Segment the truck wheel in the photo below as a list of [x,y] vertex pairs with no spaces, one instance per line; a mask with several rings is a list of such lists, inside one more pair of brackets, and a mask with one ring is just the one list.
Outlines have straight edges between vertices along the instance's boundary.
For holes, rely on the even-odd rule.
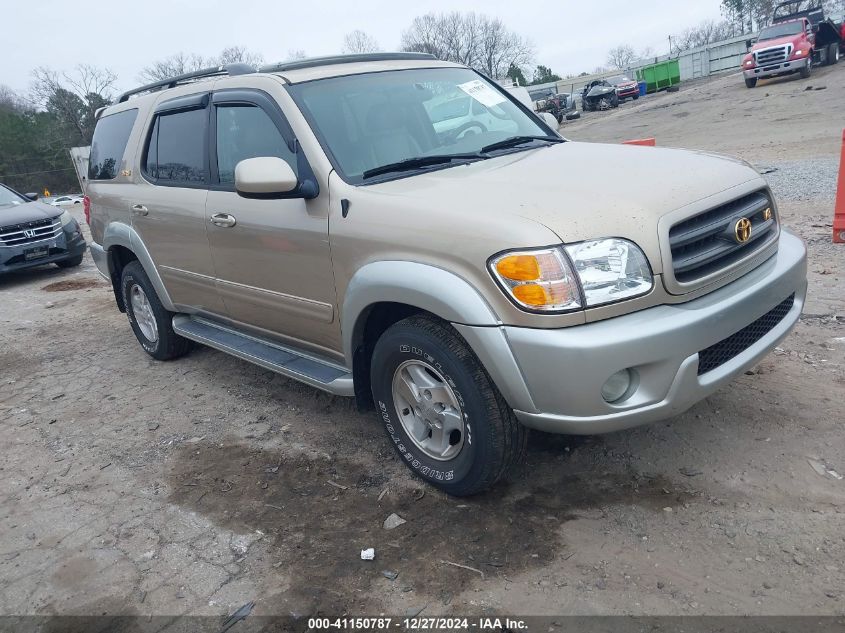
[[745,84],[747,88],[752,89],[756,87],[757,82],[757,78],[755,77],[753,78],[746,78],[745,80]]
[[449,325],[427,316],[414,316],[394,324],[381,336],[376,344],[371,364],[371,379],[374,402],[388,436],[401,459],[416,476],[454,496],[469,496],[486,490],[502,478],[524,453],[528,432],[518,421],[475,355]]
[[828,65],[833,65],[838,63],[839,59],[839,47],[838,43],[831,43],[828,49]]
[[810,78],[811,74],[811,63],[806,64],[808,65],[803,66],[800,70],[800,77],[804,79]]
[[164,308],[141,264],[137,261],[131,261],[123,270],[121,280],[121,290],[128,319],[137,339],[143,348],[149,355],[158,360],[168,360],[177,358],[187,353],[192,345],[191,341],[176,334],[171,327],[173,314]]

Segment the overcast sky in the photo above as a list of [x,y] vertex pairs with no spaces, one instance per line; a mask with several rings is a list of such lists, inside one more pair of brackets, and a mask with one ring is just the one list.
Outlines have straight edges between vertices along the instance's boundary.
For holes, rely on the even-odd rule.
[[[535,64],[550,66],[559,75],[591,70],[605,63],[609,47],[628,42],[638,51],[649,46],[658,54],[668,52],[668,36],[706,19],[719,19],[719,0],[569,0],[521,2],[502,0],[475,2],[464,0],[435,0],[414,3],[398,0],[362,0],[291,2],[284,0],[147,0],[139,2],[90,2],[86,0],[32,0],[15,4],[14,18],[0,40],[0,83],[24,93],[29,88],[31,70],[39,65],[67,71],[80,62],[109,67],[118,74],[118,90],[138,86],[138,72],[150,62],[181,51],[210,56],[229,46],[243,46],[264,56],[267,62],[284,60],[290,50],[303,49],[309,56],[338,53],[345,33],[359,28],[375,37],[383,50],[397,50],[401,34],[415,16],[430,11],[476,11],[501,18],[509,28],[530,39],[536,48]],[[2,6],[12,0],[0,0]]]

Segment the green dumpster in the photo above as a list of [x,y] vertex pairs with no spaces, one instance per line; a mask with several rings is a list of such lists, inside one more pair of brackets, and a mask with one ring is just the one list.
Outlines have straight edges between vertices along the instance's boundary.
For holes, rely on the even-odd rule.
[[680,83],[680,76],[679,63],[677,59],[673,59],[643,67],[637,70],[636,75],[638,81],[646,82],[646,89],[647,93],[653,93],[667,88]]

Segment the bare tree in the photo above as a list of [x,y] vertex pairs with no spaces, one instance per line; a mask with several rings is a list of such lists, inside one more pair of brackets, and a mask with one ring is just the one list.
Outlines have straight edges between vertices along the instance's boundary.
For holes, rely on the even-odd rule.
[[90,143],[95,123],[95,111],[112,101],[114,84],[117,78],[111,70],[90,65],[80,64],[70,73],[60,73],[45,67],[36,68],[32,73],[31,98],[33,103],[53,114],[64,128],[71,131],[78,138],[68,139],[85,144]]
[[344,36],[343,44],[341,49],[344,54],[371,53],[381,51],[378,42],[371,36],[363,31],[357,29]]
[[302,49],[289,49],[287,53],[287,57],[285,61],[295,61],[304,59],[308,58],[306,52]]
[[512,66],[523,68],[533,60],[534,46],[526,39],[508,29],[500,19],[472,12],[465,13],[453,12],[446,14],[430,13],[416,17],[402,35],[401,46],[403,50],[429,53],[440,59],[466,64],[494,78],[504,77]]
[[139,74],[139,80],[148,83],[159,81],[172,77],[196,71],[206,67],[206,60],[201,56],[194,54],[187,55],[181,52],[155,62],[144,68]]
[[143,69],[139,75],[139,80],[143,82],[155,82],[179,75],[197,71],[207,67],[220,66],[235,63],[245,63],[252,66],[257,67],[264,63],[263,56],[257,53],[253,53],[244,47],[234,46],[223,49],[217,56],[206,58],[196,54],[187,54],[180,52],[153,63]]
[[608,53],[607,64],[613,68],[622,70],[628,68],[633,61],[637,58],[637,56],[633,48],[629,45],[621,45],[611,49]]
[[238,46],[225,48],[215,59],[209,59],[210,65],[218,64],[219,65],[225,65],[233,63],[243,63],[255,67],[261,66],[264,62],[263,56],[259,53],[252,53],[245,48]]
[[695,48],[700,47],[732,37],[741,33],[741,29],[737,27],[735,23],[726,20],[719,22],[709,20],[701,22],[699,25],[687,29],[679,35],[672,38],[673,48],[673,52],[679,52]]

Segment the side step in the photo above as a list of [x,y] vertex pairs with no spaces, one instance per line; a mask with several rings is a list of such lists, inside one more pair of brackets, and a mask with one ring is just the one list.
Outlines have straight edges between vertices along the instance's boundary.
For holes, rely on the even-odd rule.
[[289,348],[244,334],[227,327],[202,318],[185,315],[175,315],[172,322],[174,331],[181,336],[232,355],[283,375],[336,395],[347,396],[354,396],[352,374],[344,367],[308,356]]

